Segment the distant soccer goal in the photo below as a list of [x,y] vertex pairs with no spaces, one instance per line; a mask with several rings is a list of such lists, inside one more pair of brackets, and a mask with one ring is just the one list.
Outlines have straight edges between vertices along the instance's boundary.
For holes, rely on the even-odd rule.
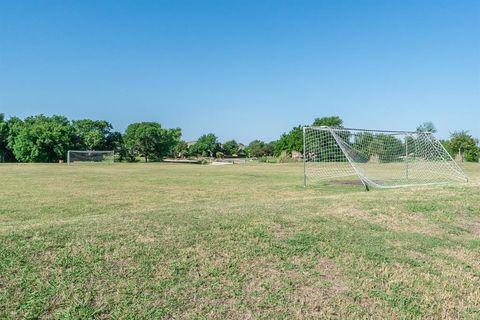
[[365,186],[367,190],[371,187],[388,188],[447,183],[458,181],[468,182],[468,178],[438,140],[429,132],[392,131],[355,129],[324,127],[304,127],[304,184],[316,184],[326,180],[340,185],[353,184],[357,181]]
[[67,162],[69,165],[73,163],[114,163],[114,151],[87,151],[69,150],[67,154]]

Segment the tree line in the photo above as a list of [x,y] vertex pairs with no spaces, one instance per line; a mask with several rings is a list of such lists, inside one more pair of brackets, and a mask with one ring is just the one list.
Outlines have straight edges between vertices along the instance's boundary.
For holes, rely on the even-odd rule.
[[[251,141],[247,146],[232,140],[221,143],[216,135],[212,133],[204,134],[195,141],[190,143],[181,139],[182,133],[180,128],[163,128],[159,122],[139,122],[130,124],[123,133],[113,130],[113,126],[108,121],[87,119],[77,120],[70,120],[63,116],[53,115],[54,116],[36,115],[21,119],[17,117],[5,118],[4,114],[0,114],[0,162],[57,162],[65,159],[68,150],[113,150],[117,156],[119,161],[160,161],[166,158],[211,157],[254,157],[264,159],[268,157],[290,157],[294,152],[303,153],[303,125],[299,125],[284,133],[277,140],[269,142],[258,140]],[[479,141],[466,131],[453,132],[449,139],[441,141],[447,150],[453,157],[460,156],[463,161],[478,161],[480,154]],[[343,127],[343,120],[338,116],[315,118],[311,125],[320,126]],[[428,122],[419,126],[416,130],[435,132],[435,126]]]
[[77,120],[70,120],[63,116],[53,115],[55,116],[36,115],[21,119],[17,117],[5,118],[4,114],[0,114],[0,162],[56,162],[65,160],[68,150],[113,150],[119,161],[137,161],[141,158],[144,162],[159,161],[167,157],[176,158],[180,157],[199,156],[211,157],[227,155],[246,156],[246,149],[233,140],[221,144],[213,133],[202,135],[193,145],[181,140],[181,128],[163,128],[159,122],[140,122],[130,124],[123,133],[113,130],[113,126],[108,121],[87,119]]

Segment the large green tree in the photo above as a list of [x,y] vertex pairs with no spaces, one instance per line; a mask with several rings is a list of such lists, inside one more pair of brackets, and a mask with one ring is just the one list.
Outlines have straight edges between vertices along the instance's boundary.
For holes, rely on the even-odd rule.
[[83,150],[105,150],[107,146],[110,133],[111,135],[112,126],[109,122],[101,120],[81,119],[83,120],[76,120],[71,122],[75,131],[76,139],[76,148]]
[[4,113],[0,113],[0,162],[6,161],[5,160],[5,159],[7,152],[7,148],[8,128],[8,124],[5,119]]
[[[374,134],[370,132],[358,132],[354,137],[353,145],[352,146],[355,150],[359,151],[359,155],[356,160],[360,162],[365,162],[369,161],[370,157],[376,152],[377,147],[375,142],[376,138]],[[336,143],[334,147],[337,147]],[[338,154],[344,154],[343,153]]]
[[[292,151],[303,152],[303,126],[300,125],[293,128],[290,132],[282,134],[279,140],[275,144],[275,155],[278,156],[284,151],[290,154]],[[318,126],[342,127],[343,121],[340,117],[336,116],[331,116],[329,117],[324,117],[315,119],[312,126]],[[344,137],[348,140],[348,136]]]
[[313,126],[321,126],[338,127],[342,127],[343,125],[343,121],[340,117],[336,116],[332,116],[328,117],[316,118],[313,123]]
[[189,152],[190,154],[198,156],[200,155],[214,157],[219,150],[220,152],[220,145],[217,137],[213,133],[209,133],[201,136],[194,145],[191,146]]
[[471,162],[479,162],[480,150],[478,146],[479,140],[475,138],[466,131],[461,131],[457,132],[452,132],[448,145],[451,154],[455,155],[458,154],[466,161]]
[[173,155],[176,159],[177,157],[184,158],[188,153],[188,143],[185,141],[181,140],[177,142],[173,148]]
[[222,151],[223,151],[225,155],[231,155],[229,156],[236,155],[238,151],[238,143],[234,140],[230,140],[226,142],[225,142],[222,147]]
[[372,148],[372,153],[378,154],[380,162],[399,162],[404,160],[403,158],[405,155],[405,147],[402,141],[394,136],[386,134],[376,134]]
[[425,132],[436,133],[437,131],[436,127],[435,126],[432,122],[425,122],[421,124],[416,128],[417,132]]
[[137,156],[142,156],[147,163],[150,160],[160,160],[164,157],[173,153],[173,147],[180,141],[181,131],[180,129],[163,129],[159,123],[153,122],[140,122],[131,124],[126,129],[123,139],[130,159],[133,159]]
[[282,134],[280,138],[275,145],[275,155],[278,156],[284,151],[290,154],[292,151],[303,152],[303,126],[299,125],[299,126],[293,128],[290,132]]
[[380,162],[396,162],[403,161],[403,157],[405,156],[405,146],[402,141],[394,136],[380,133],[376,134],[369,132],[363,132],[355,135],[354,140],[352,145],[355,150],[359,151],[355,160],[359,162],[365,162],[369,161],[371,156],[374,155],[378,156]]
[[41,115],[28,117],[23,121],[18,121],[18,119],[13,119],[9,124],[9,138],[8,145],[12,148],[15,158],[21,162],[55,162],[64,158],[69,148],[71,148],[74,134],[73,128],[67,118],[60,116],[54,116],[50,117]]
[[116,156],[118,156],[118,160],[121,161],[128,158],[127,150],[126,149],[123,140],[123,136],[120,132],[116,131],[112,132],[110,132],[106,138],[105,145],[105,150],[113,150]]
[[247,148],[247,152],[253,157],[273,156],[275,152],[275,141],[269,142],[271,143],[266,143],[260,140],[255,140],[251,142],[250,143]]
[[16,137],[22,128],[23,126],[23,122],[20,118],[16,117],[10,117],[6,123],[7,125],[6,149],[5,157],[5,161],[9,161],[13,162],[18,161],[20,161],[15,158],[13,151]]
[[[317,141],[322,145],[319,145],[321,151],[316,156],[319,161],[324,161],[328,159],[331,161],[346,161],[346,159],[343,155],[343,153],[340,148],[336,143],[332,145],[331,140],[333,138],[329,132],[319,131],[317,134]],[[336,116],[331,116],[329,117],[323,117],[315,119],[312,125],[315,126],[326,126],[334,128],[343,128],[343,121],[340,117]],[[339,132],[337,133],[344,141],[348,142],[350,137],[350,133],[346,131],[344,132]]]
[[272,141],[268,143],[265,143],[264,148],[264,154],[267,156],[273,156],[275,153],[275,149],[277,141]]

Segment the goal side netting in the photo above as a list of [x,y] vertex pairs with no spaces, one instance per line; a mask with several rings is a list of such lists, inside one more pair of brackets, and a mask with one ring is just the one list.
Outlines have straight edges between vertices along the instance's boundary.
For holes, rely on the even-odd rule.
[[458,181],[468,181],[468,177],[431,132],[390,131],[355,129],[324,127],[304,127],[304,184],[316,184],[323,181],[337,181],[342,184],[353,180],[360,181],[366,187],[390,188],[408,186],[448,183]]
[[114,151],[85,151],[69,150],[67,154],[67,164],[80,163],[114,163]]

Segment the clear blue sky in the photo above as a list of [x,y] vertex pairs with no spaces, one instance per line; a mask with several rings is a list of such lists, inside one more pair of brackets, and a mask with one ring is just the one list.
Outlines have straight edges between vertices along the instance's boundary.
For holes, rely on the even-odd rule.
[[104,0],[52,1],[0,0],[0,112],[21,117],[39,113],[65,115],[72,119],[88,118],[109,120],[117,130],[123,131],[129,123],[140,121],[158,121],[165,127],[182,127],[185,140],[194,139],[203,133],[214,132],[224,141],[233,138],[245,143],[255,138],[272,140],[295,125],[311,123],[316,116],[340,115],[348,127],[399,129],[414,129],[422,121],[434,121],[441,137],[448,136],[449,131],[466,129],[480,138],[480,1],[403,0],[367,1],[236,0],[204,1],[134,1]]

